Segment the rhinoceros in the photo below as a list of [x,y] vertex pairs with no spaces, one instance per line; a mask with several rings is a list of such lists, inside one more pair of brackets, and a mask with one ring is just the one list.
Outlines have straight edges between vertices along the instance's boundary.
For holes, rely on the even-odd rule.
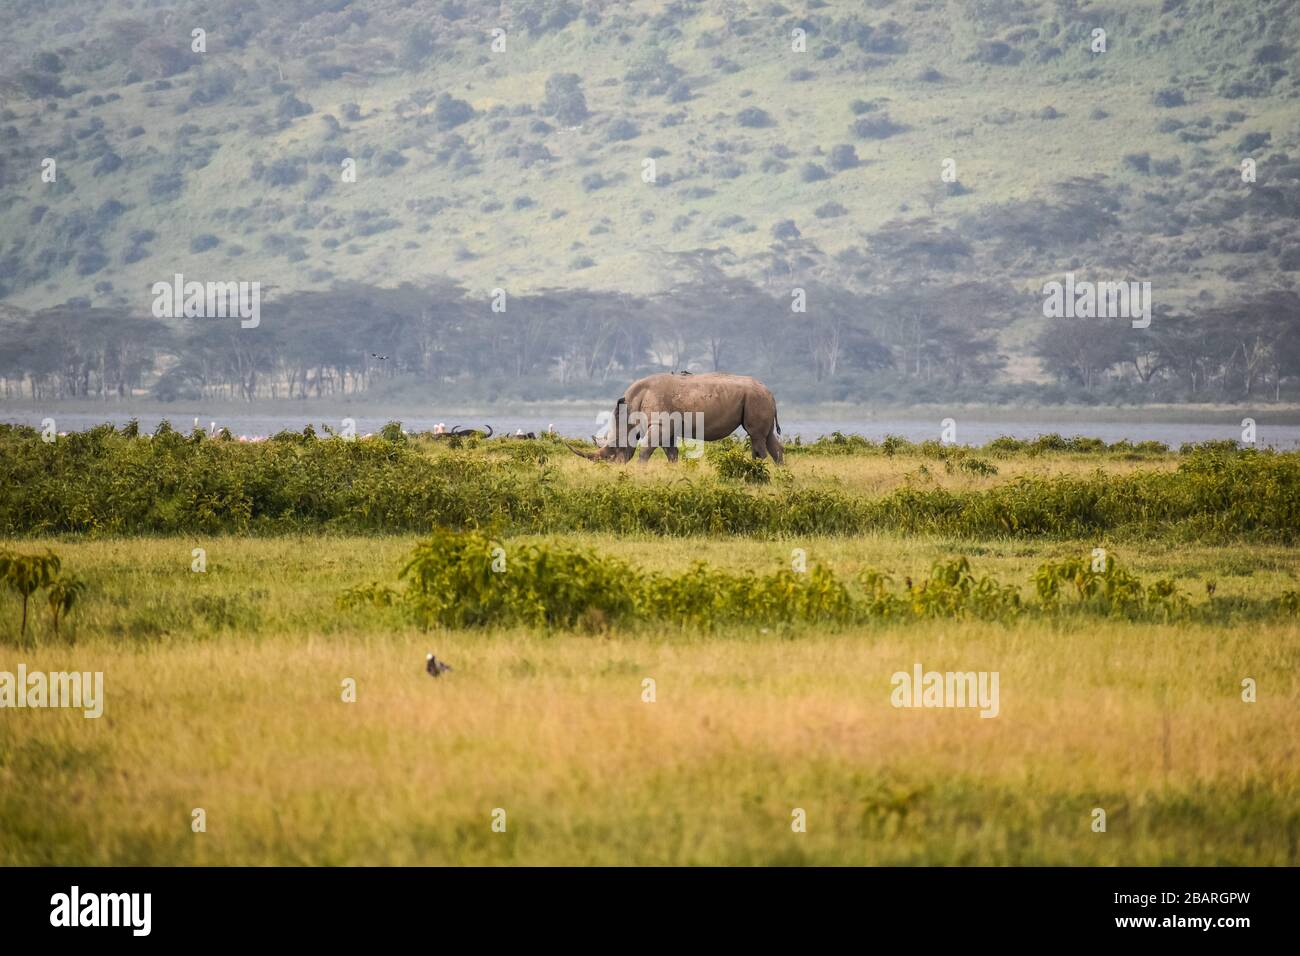
[[632,383],[615,405],[606,444],[593,454],[570,447],[578,455],[596,461],[629,462],[642,439],[646,441],[638,460],[646,462],[657,448],[662,448],[670,461],[676,461],[679,453],[675,439],[715,441],[728,437],[739,427],[747,431],[753,456],[760,459],[770,455],[777,464],[784,464],[775,397],[767,387],[752,377],[718,372],[695,374],[660,373],[646,377]]

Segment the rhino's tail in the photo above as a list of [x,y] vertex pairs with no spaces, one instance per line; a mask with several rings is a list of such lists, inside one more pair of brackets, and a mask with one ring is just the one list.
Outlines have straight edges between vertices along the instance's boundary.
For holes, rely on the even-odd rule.
[[778,435],[781,435],[782,433],[781,427],[779,421],[779,414],[774,414],[774,418],[775,428]]

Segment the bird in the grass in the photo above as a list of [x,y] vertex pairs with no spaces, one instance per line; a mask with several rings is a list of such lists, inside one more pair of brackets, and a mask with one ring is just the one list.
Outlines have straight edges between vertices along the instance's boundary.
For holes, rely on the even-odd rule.
[[427,656],[426,663],[426,670],[429,675],[436,678],[442,673],[453,669],[451,666],[437,659],[431,651]]

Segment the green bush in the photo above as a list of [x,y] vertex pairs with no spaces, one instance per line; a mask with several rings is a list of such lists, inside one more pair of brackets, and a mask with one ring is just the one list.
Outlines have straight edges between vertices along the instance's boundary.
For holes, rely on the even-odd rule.
[[998,468],[994,465],[981,459],[973,458],[965,458],[960,462],[959,466],[962,470],[975,475],[986,477],[998,474]]
[[710,459],[714,464],[718,477],[725,481],[739,481],[749,484],[765,484],[770,482],[771,476],[766,461],[755,458],[745,446],[739,443],[727,443],[715,454],[710,455]]
[[[506,533],[586,531],[664,535],[851,535],[880,531],[965,537],[1095,537],[1103,533],[1137,538],[1295,540],[1300,532],[1300,452],[1198,449],[1182,456],[1177,470],[1019,478],[990,488],[959,490],[907,486],[873,498],[835,487],[806,487],[752,458],[742,442],[717,442],[707,452],[717,478],[683,467],[671,481],[625,482],[614,468],[600,484],[561,482],[547,461],[554,441],[467,441],[457,450],[450,442],[410,441],[395,423],[387,427],[397,437],[345,440],[292,432],[259,444],[186,437],[162,423],[153,436],[130,437],[103,426],[45,443],[33,429],[0,425],[0,533],[8,536],[61,534],[290,533],[323,529],[357,532],[427,531],[433,528],[495,527]],[[991,466],[962,449],[939,446],[946,466],[984,474]]]
[[424,626],[469,627],[490,624],[515,624],[571,628],[580,622],[614,621],[629,616],[635,604],[632,573],[626,565],[614,559],[597,557],[585,551],[532,545],[513,549],[508,555],[501,545],[477,532],[460,533],[442,530],[417,548],[400,574],[407,582],[405,608]]
[[[805,624],[843,625],[880,620],[926,619],[1011,621],[1024,616],[1090,615],[1156,621],[1194,619],[1222,621],[1227,614],[1251,611],[1245,604],[1225,610],[1212,601],[1194,607],[1172,581],[1161,579],[1147,586],[1107,556],[1100,569],[1088,558],[1043,563],[1031,578],[1037,602],[1024,599],[1018,588],[973,572],[965,555],[936,561],[925,579],[896,587],[888,576],[869,568],[847,583],[822,566],[800,574],[787,569],[763,575],[724,571],[699,562],[678,573],[646,572],[620,560],[571,547],[533,544],[509,548],[481,533],[441,531],[419,546],[399,574],[406,586],[400,592],[375,582],[352,588],[338,597],[343,608],[368,609],[396,606],[422,627],[464,628],[520,625],[543,628],[594,629],[640,621],[706,630],[722,626]],[[1259,615],[1296,613],[1294,591],[1253,609]]]

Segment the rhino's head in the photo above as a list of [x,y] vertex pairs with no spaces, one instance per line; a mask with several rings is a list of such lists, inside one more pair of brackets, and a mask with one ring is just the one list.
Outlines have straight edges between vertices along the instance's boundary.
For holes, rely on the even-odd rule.
[[631,460],[641,436],[642,428],[633,415],[629,416],[626,398],[620,398],[616,404],[607,439],[595,453],[584,452],[569,446],[574,453],[589,460],[603,462],[612,461],[623,465]]

